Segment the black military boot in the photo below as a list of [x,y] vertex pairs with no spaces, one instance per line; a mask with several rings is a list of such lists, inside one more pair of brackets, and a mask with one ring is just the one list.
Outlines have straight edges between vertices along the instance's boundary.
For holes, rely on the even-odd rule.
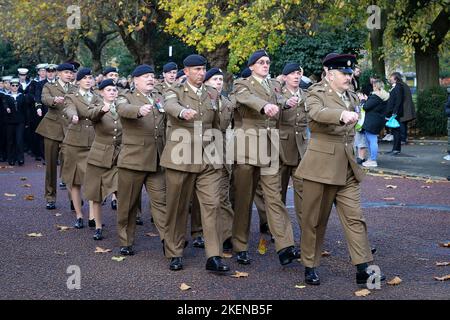
[[313,268],[305,267],[305,283],[311,285],[320,285],[320,279],[317,273],[316,272],[315,268]]

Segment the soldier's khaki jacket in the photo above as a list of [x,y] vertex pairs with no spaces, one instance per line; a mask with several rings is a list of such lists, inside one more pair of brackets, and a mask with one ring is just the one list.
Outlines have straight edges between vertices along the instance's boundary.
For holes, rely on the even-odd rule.
[[119,115],[117,113],[114,115],[110,112],[105,112],[101,110],[104,105],[103,101],[102,102],[94,104],[92,111],[89,115],[89,119],[92,121],[95,131],[95,138],[90,150],[88,157],[88,163],[99,167],[111,169],[116,164],[118,155],[120,151],[122,140],[122,127]]
[[[89,118],[90,113],[93,111],[95,105],[100,103],[103,100],[98,96],[94,94],[93,95],[91,103],[87,103],[79,92],[68,95],[65,100],[65,107],[64,111],[69,122],[66,135],[63,142],[68,145],[80,147],[90,147],[94,141],[95,133],[92,122]],[[78,116],[79,120],[77,124],[72,123],[72,119],[74,115]]]
[[350,166],[357,180],[361,181],[363,177],[363,172],[356,162],[353,148],[354,132],[354,125],[345,125],[339,120],[343,111],[354,111],[356,106],[359,102],[356,93],[349,91],[346,92],[350,100],[350,107],[348,108],[339,96],[328,86],[317,86],[310,91],[305,102],[308,115],[309,127],[311,131],[311,138],[304,156],[295,174],[296,177],[331,185],[346,185],[347,172],[348,166]]
[[[236,80],[233,94],[236,101],[236,109],[239,114],[239,124],[242,130],[237,130],[235,134],[236,138],[236,160],[238,164],[246,163],[260,167],[267,167],[271,164],[261,158],[261,154],[265,154],[269,157],[275,156],[279,156],[279,136],[278,132],[281,109],[285,102],[281,95],[281,87],[277,81],[269,81],[270,91],[268,92],[252,75],[248,78]],[[270,103],[280,106],[280,111],[273,119],[262,113],[264,106]],[[239,147],[245,140],[245,148]],[[265,144],[263,142],[266,138],[269,143]],[[266,147],[265,152],[262,148]]]
[[[222,154],[223,144],[223,135],[220,129],[220,119],[218,105],[219,93],[215,89],[206,86],[202,86],[202,92],[200,97],[194,92],[187,82],[183,84],[178,84],[167,90],[165,97],[165,108],[168,119],[168,123],[167,142],[161,160],[161,165],[168,168],[180,171],[196,173],[203,171],[208,164],[212,165],[216,169],[222,168],[223,164],[223,159],[218,160]],[[179,115],[184,108],[195,110],[197,113],[194,119],[188,121],[180,118]],[[207,154],[217,155],[217,159],[210,159],[205,156],[205,148],[214,148],[215,152],[212,151]],[[215,133],[212,129],[217,129]]]
[[119,155],[117,167],[139,171],[156,172],[158,168],[159,162],[164,148],[165,140],[166,117],[164,111],[163,98],[155,89],[150,93],[153,100],[153,107],[151,113],[144,117],[139,115],[139,111],[140,107],[146,104],[150,104],[150,100],[136,89],[118,97],[116,105],[122,126],[122,148]]
[[55,83],[46,83],[43,88],[41,102],[48,107],[48,111],[40,123],[36,130],[37,133],[46,138],[62,142],[64,138],[68,123],[68,120],[63,111],[65,107],[65,103],[57,104],[53,103],[56,96],[65,96],[76,92],[77,88],[76,86],[69,84],[69,89],[67,94],[57,80]]
[[[299,87],[299,93],[300,95],[299,102],[294,108],[283,108],[281,112],[280,125],[280,144],[281,146],[280,157],[282,164],[293,166],[298,166],[301,159],[305,154],[308,141],[307,140],[307,114],[305,108],[306,93],[301,89]],[[283,87],[282,94],[286,101],[294,95],[285,87]]]

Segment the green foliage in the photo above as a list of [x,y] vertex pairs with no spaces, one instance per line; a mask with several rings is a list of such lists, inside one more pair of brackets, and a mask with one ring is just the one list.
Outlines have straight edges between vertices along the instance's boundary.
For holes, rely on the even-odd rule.
[[12,46],[7,42],[1,41],[0,39],[0,76],[12,75],[16,75],[17,74],[17,70],[20,66],[20,61],[15,57]]
[[417,102],[417,126],[423,135],[445,135],[447,132],[447,118],[444,111],[444,105],[447,100],[447,96],[446,89],[441,87],[434,87],[429,89],[426,89],[418,93]]
[[358,54],[363,47],[367,34],[366,30],[350,26],[340,28],[326,29],[321,30],[312,35],[297,35],[291,34],[286,37],[286,41],[275,53],[273,58],[274,62],[272,70],[276,74],[280,74],[285,63],[289,61],[298,62],[302,65],[305,75],[308,76],[312,74],[319,75],[322,73],[322,61],[325,56],[331,52],[342,53],[347,53]]

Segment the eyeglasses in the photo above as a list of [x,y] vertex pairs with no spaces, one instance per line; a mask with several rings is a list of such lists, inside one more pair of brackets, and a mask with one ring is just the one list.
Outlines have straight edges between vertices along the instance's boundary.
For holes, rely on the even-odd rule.
[[265,65],[270,65],[271,63],[271,61],[269,60],[260,60],[262,61],[258,61],[257,64],[262,65],[267,64]]
[[20,86],[16,84],[12,84],[11,87],[18,87]]

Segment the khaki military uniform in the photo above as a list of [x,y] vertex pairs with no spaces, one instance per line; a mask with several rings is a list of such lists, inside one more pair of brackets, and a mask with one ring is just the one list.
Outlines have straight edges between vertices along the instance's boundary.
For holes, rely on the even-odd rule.
[[[220,195],[219,188],[221,177],[222,160],[210,161],[206,158],[205,150],[214,146],[212,133],[207,129],[220,128],[218,108],[217,104],[218,94],[216,90],[205,86],[201,87],[199,96],[187,82],[170,88],[165,95],[165,108],[168,115],[168,132],[167,141],[160,164],[166,168],[167,190],[167,229],[165,239],[165,250],[167,258],[182,257],[185,239],[188,209],[194,190],[198,198],[205,242],[205,249],[207,257],[222,256],[222,248],[219,224],[220,208]],[[180,118],[180,113],[185,109],[192,109],[197,112],[195,119],[188,121]],[[221,140],[220,136],[213,138]]]
[[[278,118],[270,118],[261,112],[266,104],[270,103],[281,105],[280,92],[272,81],[267,89],[253,76],[248,78],[236,81],[234,92],[237,107],[242,118],[242,130],[237,130],[236,139],[238,144],[246,140],[244,149],[237,147],[234,186],[236,194],[235,205],[235,218],[233,224],[233,247],[236,252],[248,251],[248,242],[251,218],[251,209],[256,187],[260,182],[266,206],[269,227],[274,238],[277,251],[294,245],[292,226],[286,209],[281,198],[281,187],[278,172],[278,167],[269,167],[279,159],[278,138]],[[260,155],[265,152],[270,156],[270,162],[266,161]],[[260,146],[262,138],[268,141],[267,146]],[[262,147],[268,148],[265,150],[258,150]]]
[[88,116],[92,112],[94,105],[100,103],[101,99],[92,93],[91,101],[86,101],[83,97],[80,92],[68,95],[65,100],[65,107],[64,111],[70,121],[74,116],[78,116],[79,120],[77,124],[70,122],[69,126],[63,142],[64,147],[63,154],[65,160],[62,166],[62,178],[64,182],[70,186],[75,185],[82,185],[84,182],[84,178],[86,170],[88,154],[95,137],[95,132],[91,121]]
[[[139,205],[142,186],[146,188],[151,200],[151,207],[153,218],[162,240],[164,238],[166,219],[166,186],[164,172],[159,163],[164,148],[165,138],[165,114],[163,110],[162,96],[155,90],[150,93],[150,99],[137,90],[118,97],[117,104],[117,109],[122,125],[122,147],[118,159],[118,233],[121,246],[133,246],[136,224],[136,215]],[[147,103],[154,106],[150,114],[144,117],[139,115],[139,108]]]
[[43,88],[41,102],[48,107],[48,111],[36,129],[36,133],[37,133],[44,137],[44,150],[46,165],[45,188],[45,197],[47,201],[56,201],[57,185],[57,163],[61,144],[64,139],[65,134],[68,123],[66,115],[63,113],[64,103],[58,104],[53,103],[56,96],[64,96],[76,92],[76,87],[70,84],[68,85],[67,93],[58,80],[53,83],[46,83]]
[[302,231],[301,244],[301,257],[303,264],[307,267],[317,267],[320,263],[321,252],[326,228],[330,212],[334,202],[346,237],[352,261],[355,265],[373,260],[368,240],[366,224],[362,215],[360,182],[363,177],[363,172],[356,163],[353,149],[354,125],[344,125],[340,120],[342,112],[346,110],[353,111],[359,102],[355,93],[347,91],[342,99],[328,86],[314,86],[306,99],[306,108],[308,113],[311,138],[305,154],[295,174],[297,178],[304,179],[301,227]]
[[88,155],[86,173],[84,186],[85,188],[85,195],[87,199],[97,202],[101,202],[109,195],[117,191],[118,185],[118,175],[117,160],[121,148],[122,136],[122,128],[119,116],[116,112],[105,112],[101,110],[104,105],[103,102],[95,105],[89,117],[93,124],[95,132],[95,138]]

